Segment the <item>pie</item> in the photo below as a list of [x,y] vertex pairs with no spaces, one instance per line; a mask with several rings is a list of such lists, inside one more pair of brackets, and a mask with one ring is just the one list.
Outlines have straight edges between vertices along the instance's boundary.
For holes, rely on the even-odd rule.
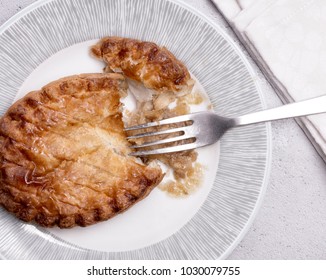
[[[130,143],[126,139],[123,127],[188,113],[190,111],[186,96],[190,94],[194,85],[194,81],[184,64],[165,48],[154,43],[119,37],[108,37],[101,40],[91,48],[92,54],[106,63],[105,73],[76,75],[60,79],[45,86],[40,90],[29,93],[22,99],[13,104],[0,120],[0,204],[19,218],[28,222],[34,221],[41,226],[67,228],[75,226],[87,226],[110,218],[124,211],[148,195],[162,180],[164,175],[157,160],[172,168],[176,181],[161,188],[174,193],[186,195],[194,184],[198,185],[199,174],[196,170],[196,163],[197,154],[194,150],[142,158],[131,157]],[[121,99],[127,95],[127,90],[131,91],[137,99],[136,110],[125,114]],[[170,107],[173,102],[175,107]]]
[[120,98],[125,95],[127,86],[123,75],[111,73],[102,74],[86,74],[64,78],[47,85],[40,90],[32,92],[11,106],[0,121],[0,204],[24,221],[33,221],[45,227],[58,226],[62,228],[69,228],[76,225],[87,226],[110,218],[124,211],[148,195],[153,188],[163,179],[163,173],[155,161],[146,166],[140,159],[127,155],[131,152],[123,128]]

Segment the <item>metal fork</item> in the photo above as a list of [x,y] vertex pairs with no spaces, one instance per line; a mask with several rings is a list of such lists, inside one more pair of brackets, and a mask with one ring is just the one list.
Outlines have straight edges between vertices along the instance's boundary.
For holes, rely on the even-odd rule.
[[[147,123],[126,128],[125,131],[129,132],[151,128],[160,129],[163,125],[165,128],[161,130],[135,134],[127,137],[128,140],[145,138],[152,136],[167,136],[172,133],[178,133],[182,135],[152,141],[130,147],[137,150],[130,155],[139,156],[144,156],[182,151],[206,146],[217,142],[224,134],[228,130],[235,127],[257,123],[302,116],[317,114],[326,112],[326,95],[302,101],[285,105],[279,107],[248,114],[240,117],[232,118],[223,117],[211,112],[201,112],[184,115],[166,119],[159,121]],[[170,147],[166,147],[149,150],[150,147],[165,144],[175,144],[185,140],[192,140],[192,143],[180,144]],[[166,128],[166,126],[172,124],[183,124],[183,126],[175,128]]]

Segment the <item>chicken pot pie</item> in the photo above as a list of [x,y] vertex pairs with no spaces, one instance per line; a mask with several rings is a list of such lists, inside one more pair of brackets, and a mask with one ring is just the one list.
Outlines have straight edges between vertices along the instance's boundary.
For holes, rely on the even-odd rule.
[[[189,101],[194,82],[185,66],[170,53],[166,48],[162,48],[153,43],[118,37],[106,37],[90,49],[93,55],[107,63],[104,74],[85,74],[67,77],[53,82],[36,91],[30,93],[10,107],[0,121],[0,204],[24,221],[34,221],[42,226],[51,227],[56,225],[63,229],[75,226],[87,226],[110,218],[124,211],[148,195],[162,180],[164,175],[159,165],[158,160],[173,170],[175,181],[169,181],[159,187],[175,195],[186,195],[199,183],[200,167],[196,162],[197,154],[194,150],[148,157],[140,159],[128,155],[131,151],[123,127],[190,113]],[[127,87],[137,100],[137,110],[123,114],[121,99],[127,95]]]

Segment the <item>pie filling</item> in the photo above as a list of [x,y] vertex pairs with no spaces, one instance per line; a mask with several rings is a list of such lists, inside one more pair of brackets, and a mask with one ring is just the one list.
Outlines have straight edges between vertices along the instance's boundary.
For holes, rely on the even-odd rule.
[[[107,63],[105,70],[107,72],[112,72],[121,73],[127,77],[128,90],[135,98],[136,105],[132,109],[124,111],[124,120],[126,127],[160,120],[181,115],[187,114],[191,112],[191,105],[197,105],[204,101],[204,97],[198,90],[194,90],[195,81],[190,74],[184,65],[179,61],[165,48],[161,48],[153,43],[117,37],[108,37],[103,39],[96,45],[92,49],[92,53],[98,58]],[[182,196],[187,195],[195,190],[200,184],[202,176],[202,166],[196,162],[198,154],[194,149],[186,151],[149,156],[142,158],[143,162],[147,164],[157,160],[162,164],[163,163],[167,173],[171,172],[172,176],[159,185],[160,189],[165,191],[174,196]],[[175,142],[173,144],[156,146],[159,148],[181,144],[191,143],[194,139]],[[169,137],[179,135],[165,135],[165,136],[146,137],[146,141],[160,140]],[[133,144],[142,144],[144,139],[133,141]]]

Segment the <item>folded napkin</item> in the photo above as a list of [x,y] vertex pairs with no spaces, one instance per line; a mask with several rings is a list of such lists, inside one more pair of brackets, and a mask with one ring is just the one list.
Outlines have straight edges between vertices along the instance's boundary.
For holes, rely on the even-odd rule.
[[[253,58],[272,85],[284,103],[298,101],[326,94],[326,0],[212,0],[216,6],[226,19]],[[326,162],[326,114],[298,118],[298,122],[324,160]]]

